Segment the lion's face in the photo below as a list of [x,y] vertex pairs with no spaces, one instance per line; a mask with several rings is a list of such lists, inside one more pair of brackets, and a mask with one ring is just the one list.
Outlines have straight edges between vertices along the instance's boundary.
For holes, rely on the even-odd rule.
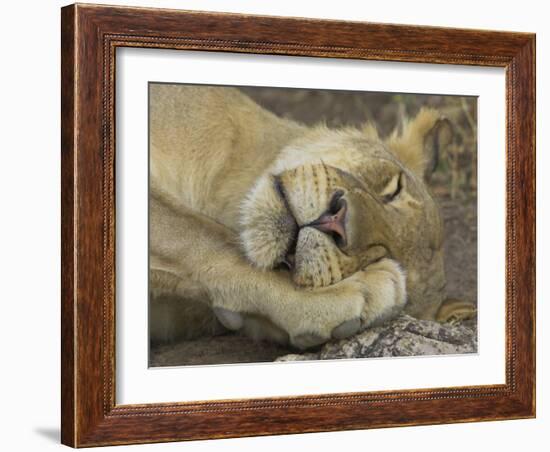
[[386,142],[381,141],[372,128],[362,131],[348,129],[336,132],[320,128],[285,149],[266,174],[259,179],[243,205],[241,238],[246,255],[253,264],[261,268],[272,269],[283,265],[289,269],[296,285],[318,287],[334,284],[384,256],[391,257],[402,264],[408,275],[409,295],[421,295],[437,286],[442,287],[444,283],[442,256],[442,225],[438,208],[426,186],[426,177],[434,166],[428,157],[433,151],[430,147],[441,147],[445,124],[438,122],[434,111],[424,111],[406,127],[402,135],[395,135]]

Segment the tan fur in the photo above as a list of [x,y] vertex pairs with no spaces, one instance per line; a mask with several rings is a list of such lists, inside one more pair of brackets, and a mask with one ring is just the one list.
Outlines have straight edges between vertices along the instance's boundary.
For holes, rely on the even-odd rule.
[[421,177],[427,164],[426,159],[427,157],[423,150],[425,138],[436,122],[439,116],[435,110],[424,109],[414,119],[414,121],[407,121],[404,126],[401,134],[396,129],[387,141],[388,146],[398,155],[402,163]]
[[[358,318],[364,328],[395,315],[402,309],[420,318],[433,318],[442,303],[445,283],[442,253],[442,225],[437,207],[423,179],[434,151],[444,140],[429,138],[436,131],[440,134],[438,114],[426,109],[406,125],[401,134],[393,134],[387,142],[381,141],[374,125],[368,123],[363,130],[348,128],[333,130],[323,126],[312,128],[272,115],[235,89],[152,84],[150,88],[150,136],[151,166],[150,235],[152,311],[156,310],[157,291],[175,296],[174,312],[184,310],[188,300],[200,300],[214,309],[223,324],[233,329],[240,328],[256,337],[287,341],[302,348],[331,339],[339,325],[348,325]],[[348,243],[338,245],[332,237],[307,225],[327,210],[336,192],[341,193],[347,204],[346,223]],[[295,245],[295,265],[292,271],[278,269]],[[400,180],[401,192],[390,202],[384,201]],[[162,321],[151,330],[162,330]]]

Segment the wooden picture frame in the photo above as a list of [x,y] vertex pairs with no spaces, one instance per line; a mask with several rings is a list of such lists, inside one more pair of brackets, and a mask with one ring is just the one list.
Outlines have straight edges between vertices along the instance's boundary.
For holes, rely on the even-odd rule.
[[[62,355],[62,443],[75,447],[187,440],[491,420],[535,417],[535,38],[533,34],[289,18],[75,4],[62,8]],[[115,122],[115,50],[119,47],[138,47],[357,59],[502,67],[506,69],[506,383],[499,385],[317,395],[310,396],[133,405],[115,404]]]

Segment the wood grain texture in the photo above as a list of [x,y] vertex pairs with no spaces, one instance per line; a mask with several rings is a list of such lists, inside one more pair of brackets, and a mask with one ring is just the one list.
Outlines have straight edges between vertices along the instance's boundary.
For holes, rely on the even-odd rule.
[[[76,447],[320,431],[533,417],[535,413],[535,39],[533,34],[271,17],[73,4],[62,9],[62,431],[62,443]],[[506,67],[507,136],[506,301],[506,384],[502,385],[204,402],[116,406],[115,401],[115,297],[115,184],[114,99],[116,47],[141,47],[307,56]]]
[[74,143],[75,133],[75,110],[74,99],[75,66],[74,53],[75,46],[74,35],[74,8],[62,9],[61,48],[61,71],[62,75],[61,88],[62,95],[61,102],[61,121],[62,125],[61,136],[61,225],[62,229],[61,252],[62,263],[61,274],[61,300],[62,304],[61,335],[61,388],[62,392],[61,409],[63,420],[61,439],[64,444],[75,444],[75,430],[74,428],[76,388],[74,384],[75,370],[74,352],[75,328],[74,318],[76,311],[73,304],[76,299],[74,295],[74,259],[75,241],[74,228],[75,222],[74,211],[74,169],[75,147]]

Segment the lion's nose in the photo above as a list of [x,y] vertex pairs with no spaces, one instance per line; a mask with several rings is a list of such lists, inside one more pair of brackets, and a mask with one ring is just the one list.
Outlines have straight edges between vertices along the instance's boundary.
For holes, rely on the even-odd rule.
[[347,238],[345,226],[345,221],[347,210],[347,204],[341,193],[337,193],[331,203],[329,210],[321,215],[318,219],[308,224],[307,226],[313,227],[333,237],[336,243],[340,247],[346,246]]

